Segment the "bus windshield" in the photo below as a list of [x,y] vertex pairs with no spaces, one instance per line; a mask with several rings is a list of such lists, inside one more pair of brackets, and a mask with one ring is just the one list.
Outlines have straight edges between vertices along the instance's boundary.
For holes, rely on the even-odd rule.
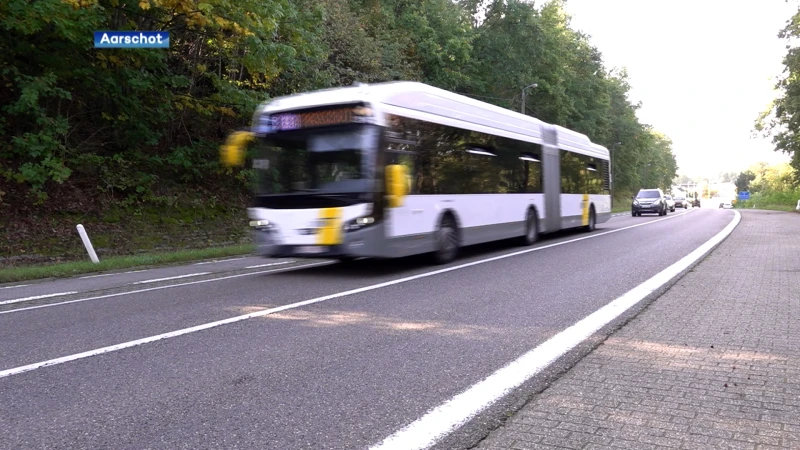
[[343,194],[373,192],[375,187],[375,164],[378,135],[378,130],[375,126],[361,125],[342,131],[315,131],[293,132],[269,136],[260,142],[253,161],[253,166],[257,173],[257,193],[263,195],[300,193]]

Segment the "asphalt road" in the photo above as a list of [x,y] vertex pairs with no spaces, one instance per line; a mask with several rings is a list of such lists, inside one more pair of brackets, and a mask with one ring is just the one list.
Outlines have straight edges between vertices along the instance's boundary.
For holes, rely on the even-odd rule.
[[[599,308],[611,302],[696,249],[731,222],[733,211],[706,208],[674,212],[665,217],[619,215],[592,233],[570,232],[547,237],[532,247],[519,247],[507,242],[467,249],[458,261],[447,266],[428,266],[422,258],[344,265],[325,261],[238,259],[86,278],[46,281],[0,291],[0,448],[189,448],[350,449],[371,447]],[[521,386],[442,441],[443,448],[469,448],[517,405],[591,348],[590,343],[558,360],[542,377]],[[284,310],[240,321],[244,314],[282,306]]]

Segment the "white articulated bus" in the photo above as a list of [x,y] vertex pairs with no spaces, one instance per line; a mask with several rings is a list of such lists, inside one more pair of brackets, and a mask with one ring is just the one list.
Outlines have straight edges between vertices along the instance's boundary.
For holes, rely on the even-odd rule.
[[349,259],[360,257],[392,258],[430,252],[439,264],[455,259],[459,247],[516,237],[528,246],[536,241],[539,234],[583,226],[588,232],[611,217],[611,196],[609,151],[581,134],[512,111],[420,83],[394,82],[329,89],[279,98],[258,107],[250,131],[233,134],[221,154],[228,164],[244,163],[243,142],[253,141],[252,166],[258,174],[257,191],[248,213],[258,254],[273,257],[305,257]]

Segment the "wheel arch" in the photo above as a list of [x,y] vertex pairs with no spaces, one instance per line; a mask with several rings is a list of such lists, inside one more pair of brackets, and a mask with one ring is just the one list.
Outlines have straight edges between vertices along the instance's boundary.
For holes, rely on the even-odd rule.
[[448,218],[452,219],[455,224],[458,237],[460,242],[462,238],[462,231],[463,226],[461,221],[456,211],[451,208],[444,208],[438,213],[436,221],[434,230],[438,229],[439,225],[441,224],[444,219]]

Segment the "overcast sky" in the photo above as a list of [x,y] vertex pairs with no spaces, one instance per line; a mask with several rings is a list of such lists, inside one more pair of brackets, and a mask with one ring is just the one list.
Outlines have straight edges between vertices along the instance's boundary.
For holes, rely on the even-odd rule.
[[769,139],[751,138],[754,121],[776,96],[775,79],[783,70],[782,59],[786,52],[786,42],[776,36],[799,6],[795,0],[682,0],[566,0],[566,11],[572,16],[571,27],[591,36],[590,41],[602,52],[606,68],[627,67],[632,88],[630,96],[633,102],[643,102],[638,114],[641,121],[671,137],[680,173],[692,176],[715,176],[721,171],[740,171],[759,161],[771,163],[788,161],[788,156],[774,151]]

